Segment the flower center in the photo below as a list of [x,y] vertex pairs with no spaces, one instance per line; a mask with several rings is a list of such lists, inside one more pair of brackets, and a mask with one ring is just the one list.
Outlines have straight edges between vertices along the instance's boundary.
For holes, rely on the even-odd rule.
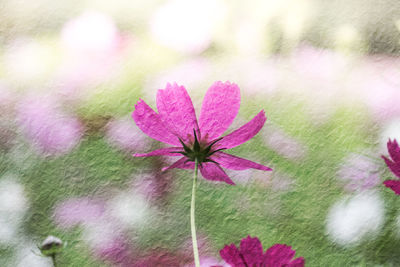
[[206,145],[201,144],[199,141],[195,130],[193,130],[194,134],[194,140],[193,144],[189,145],[185,144],[179,137],[179,140],[183,147],[184,151],[182,152],[176,152],[174,153],[179,153],[183,155],[187,158],[187,162],[192,161],[194,162],[197,158],[197,162],[201,165],[201,163],[206,162],[212,162],[218,164],[217,162],[216,162],[209,158],[215,153],[222,150],[226,149],[227,148],[222,148],[213,150],[213,147],[216,143],[222,139],[222,137],[217,139]]

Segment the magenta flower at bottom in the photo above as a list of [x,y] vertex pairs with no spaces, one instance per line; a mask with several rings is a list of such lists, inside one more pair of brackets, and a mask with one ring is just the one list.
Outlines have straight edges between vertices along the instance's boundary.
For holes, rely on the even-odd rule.
[[256,237],[253,238],[249,236],[241,240],[240,247],[239,249],[233,244],[225,246],[220,252],[221,257],[229,264],[233,267],[302,267],[305,265],[305,261],[303,257],[293,259],[296,252],[289,246],[282,244],[276,244],[268,249],[264,252],[260,240]]
[[228,82],[215,82],[208,90],[204,98],[199,119],[197,120],[192,102],[185,88],[176,84],[167,84],[166,88],[157,92],[157,113],[142,100],[138,101],[132,116],[138,127],[151,138],[173,146],[156,150],[146,154],[135,154],[136,157],[161,156],[170,156],[181,157],[170,166],[162,170],[166,170],[175,168],[186,169],[194,169],[197,160],[200,172],[205,179],[216,181],[223,181],[229,184],[235,184],[222,168],[236,170],[255,169],[270,171],[269,167],[238,157],[228,154],[222,151],[237,146],[253,138],[263,126],[266,120],[264,111],[260,111],[252,120],[224,137],[220,137],[229,127],[237,115],[240,105],[240,90],[236,84]]
[[[382,155],[382,157],[385,161],[386,164],[389,168],[393,174],[400,178],[400,148],[395,138],[392,142],[390,138],[387,144],[388,151],[391,159],[388,158]],[[385,180],[383,184],[387,187],[391,189],[396,193],[394,194],[400,195],[400,180]]]

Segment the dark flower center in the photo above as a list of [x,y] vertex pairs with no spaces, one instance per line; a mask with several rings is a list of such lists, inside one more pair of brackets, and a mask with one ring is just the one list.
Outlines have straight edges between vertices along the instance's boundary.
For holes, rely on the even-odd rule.
[[179,140],[183,147],[184,151],[176,152],[172,152],[175,153],[179,153],[183,155],[187,158],[187,162],[193,161],[194,162],[195,162],[197,158],[197,161],[200,166],[203,162],[212,162],[216,164],[219,164],[216,162],[209,158],[215,153],[222,150],[226,149],[227,148],[222,148],[213,150],[213,147],[216,143],[222,139],[222,137],[217,139],[213,141],[209,144],[204,145],[199,142],[197,135],[195,130],[193,130],[194,134],[194,140],[193,144],[188,145],[186,144],[179,138]]

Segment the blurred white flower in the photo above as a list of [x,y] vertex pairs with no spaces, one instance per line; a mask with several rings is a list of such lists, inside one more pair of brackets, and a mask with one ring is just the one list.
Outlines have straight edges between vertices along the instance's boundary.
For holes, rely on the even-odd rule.
[[18,252],[15,260],[14,261],[15,265],[13,266],[22,267],[52,267],[53,265],[50,258],[41,256],[41,254],[39,250],[36,245],[32,244],[26,244],[25,246],[17,249]]
[[329,236],[333,241],[341,245],[354,245],[356,244],[365,237],[377,235],[384,222],[384,205],[383,201],[377,192],[369,192],[363,192],[351,197],[346,197],[333,205],[330,209],[327,218],[327,222],[326,229]]
[[24,39],[17,39],[6,47],[4,53],[3,62],[7,79],[18,83],[19,87],[23,82],[30,86],[32,82],[36,82],[43,78],[52,71],[55,60],[55,52],[53,47],[47,44],[41,43],[35,40],[22,38]]
[[16,181],[16,177],[12,175],[8,174],[8,175],[3,176],[0,182],[0,213],[5,213],[17,215],[21,215],[26,211],[28,207],[28,203],[25,194],[23,185],[22,185]]
[[83,231],[83,239],[88,243],[91,248],[96,250],[105,246],[105,244],[113,242],[117,238],[123,235],[121,229],[118,224],[107,218],[103,217],[95,221],[84,224]]
[[16,243],[18,235],[19,227],[22,222],[23,217],[25,213],[28,208],[28,202],[24,191],[24,187],[16,181],[16,178],[12,175],[7,174],[1,178],[0,183],[0,244],[5,244]]
[[5,215],[0,215],[0,245],[7,245],[14,244],[18,242],[16,239],[18,237],[18,233],[19,221],[15,222],[4,216]]
[[123,225],[128,227],[137,226],[143,225],[146,221],[151,213],[149,203],[141,196],[132,192],[122,192],[107,202],[107,206],[108,210],[107,211],[112,218],[114,218]]
[[103,53],[114,50],[118,44],[119,38],[118,30],[112,18],[102,13],[94,11],[88,11],[67,22],[64,26],[61,33],[61,38],[62,42],[67,48],[80,53]]
[[386,154],[387,154],[387,143],[389,138],[394,139],[395,139],[400,142],[400,116],[389,121],[382,127],[382,131],[380,135],[380,149],[381,153]]
[[151,31],[153,35],[161,44],[182,52],[189,53],[199,53],[205,50],[210,44],[213,37],[213,33],[217,26],[218,22],[224,18],[226,8],[223,1],[207,0],[202,1],[190,0],[173,0],[168,2],[157,10],[154,15],[151,22]]
[[315,8],[312,1],[304,0],[295,0],[290,2],[290,4],[287,4],[285,9],[283,9],[282,20],[282,25],[285,36],[289,41],[298,41],[303,33],[307,23],[311,16]]

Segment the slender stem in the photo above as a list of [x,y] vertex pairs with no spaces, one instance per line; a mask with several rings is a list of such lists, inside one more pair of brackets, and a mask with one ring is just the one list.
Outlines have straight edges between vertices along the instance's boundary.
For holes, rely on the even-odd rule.
[[191,206],[190,214],[191,228],[193,251],[195,267],[200,267],[200,263],[199,256],[197,240],[196,234],[195,217],[195,197],[196,187],[198,172],[198,161],[196,157],[195,161],[195,165],[193,181],[192,193]]
[[54,267],[57,267],[55,256],[57,256],[55,254],[51,254],[51,256],[52,262]]

